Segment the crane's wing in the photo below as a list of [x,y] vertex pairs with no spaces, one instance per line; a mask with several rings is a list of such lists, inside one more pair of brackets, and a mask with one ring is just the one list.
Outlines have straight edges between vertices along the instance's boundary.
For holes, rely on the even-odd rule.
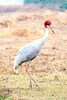
[[37,54],[38,50],[39,52],[41,48],[40,39],[37,40],[24,46],[20,48],[20,49],[17,54],[24,53],[28,53],[33,52],[31,53],[36,52]]
[[16,59],[15,57],[15,62],[17,62],[19,64],[24,62],[27,61],[31,60],[37,56],[41,48],[40,44],[40,40],[36,40],[36,41],[29,44],[25,46],[21,47],[17,54]]
[[18,54],[24,55],[23,54],[26,56],[30,55],[28,56],[32,55],[36,55],[39,51],[39,49],[38,49],[34,46],[30,45],[26,45],[28,46],[25,46],[21,48],[20,49],[18,52]]
[[23,62],[32,60],[34,58],[38,55],[39,51],[40,50],[35,47],[35,46],[29,45],[22,47],[18,52],[18,53],[15,59],[17,63],[18,61],[19,64]]

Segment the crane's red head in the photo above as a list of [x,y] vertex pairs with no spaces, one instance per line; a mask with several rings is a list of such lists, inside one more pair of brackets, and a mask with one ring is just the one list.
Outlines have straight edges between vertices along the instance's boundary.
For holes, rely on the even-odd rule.
[[46,27],[51,25],[51,21],[48,20],[44,22],[45,29],[46,28],[48,28]]

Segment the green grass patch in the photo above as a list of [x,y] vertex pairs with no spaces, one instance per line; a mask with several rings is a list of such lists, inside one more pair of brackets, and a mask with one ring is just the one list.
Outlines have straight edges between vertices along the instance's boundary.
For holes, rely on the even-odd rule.
[[[9,96],[0,95],[0,100],[12,100],[11,98],[13,98],[13,100],[63,100],[67,100],[67,75],[61,72],[60,71],[58,75],[59,81],[54,79],[54,75],[55,77],[54,73],[50,74],[46,74],[42,73],[43,74],[39,75],[39,72],[37,76],[35,75],[33,75],[33,79],[34,77],[35,81],[36,79],[40,87],[40,89],[38,89],[35,85],[33,81],[32,84],[33,82],[33,87],[34,88],[30,89],[29,84],[29,79],[27,75],[25,75],[25,77],[22,75],[0,75],[0,78],[4,77],[4,82],[1,78],[2,81],[0,85],[1,88],[2,86],[3,90],[5,86],[5,91],[7,91],[9,88],[10,93],[9,91]],[[7,88],[8,86],[8,89]]]
[[13,100],[8,96],[6,96],[2,94],[0,94],[0,100]]

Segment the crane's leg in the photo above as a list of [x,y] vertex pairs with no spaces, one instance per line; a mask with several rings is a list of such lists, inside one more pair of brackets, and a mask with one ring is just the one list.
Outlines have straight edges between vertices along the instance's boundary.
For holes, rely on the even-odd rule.
[[39,86],[34,79],[33,79],[28,70],[29,66],[29,62],[26,67],[26,72],[27,72],[30,79],[30,86],[32,89],[32,80],[33,80],[35,84],[39,89]]

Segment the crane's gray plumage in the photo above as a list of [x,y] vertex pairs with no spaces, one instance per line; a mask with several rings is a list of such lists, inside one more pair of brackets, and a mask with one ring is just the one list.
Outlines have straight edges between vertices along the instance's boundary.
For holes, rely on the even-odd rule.
[[41,48],[46,39],[47,39],[48,35],[48,29],[46,29],[46,33],[45,36],[40,39],[37,40],[33,42],[28,44],[28,45],[21,47],[17,54],[17,55],[14,61],[14,67],[15,69],[19,67],[19,65],[20,65],[24,62],[30,61],[36,57],[40,51]]

